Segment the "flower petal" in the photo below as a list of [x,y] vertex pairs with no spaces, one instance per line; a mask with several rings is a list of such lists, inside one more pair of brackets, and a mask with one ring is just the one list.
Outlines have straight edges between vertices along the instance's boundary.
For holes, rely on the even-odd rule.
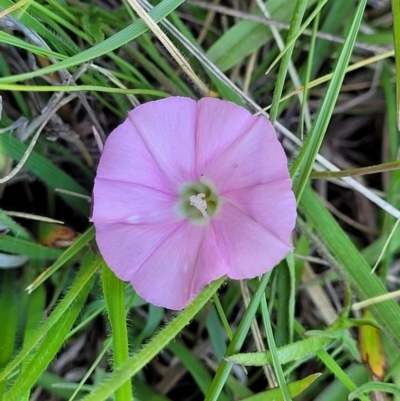
[[291,181],[288,177],[287,179],[272,182],[242,189],[231,191],[224,193],[224,197],[242,211],[263,226],[277,237],[286,242],[295,226],[296,216],[296,201],[293,193],[291,189]]
[[152,155],[149,151],[132,122],[127,118],[123,123],[116,128],[110,135],[107,140],[99,162],[96,178],[105,178],[105,179],[138,184],[158,189],[164,192],[174,193],[170,184],[157,165]]
[[178,199],[177,195],[173,195],[140,185],[124,182],[110,180],[100,177],[96,177],[93,194],[94,200],[93,214],[91,220],[96,223],[119,223],[142,224],[155,224],[175,222],[178,220],[178,215],[175,209]]
[[129,114],[129,119],[133,123],[161,171],[168,180],[175,185],[174,189],[178,190],[179,186],[183,183],[196,180],[194,163],[195,157],[195,134],[197,118],[197,102],[189,98],[177,97],[169,98],[147,103],[134,109]]
[[[135,225],[121,223],[111,224],[98,223],[95,225],[96,231],[96,240],[102,255],[105,261],[119,278],[125,281],[129,281],[134,274],[168,237],[172,235],[182,223],[178,222],[173,224]],[[162,276],[158,277],[162,282]]]
[[214,243],[209,246],[211,241],[207,240],[209,227],[201,227],[195,226],[189,222],[185,222],[175,231],[156,249],[136,272],[131,276],[130,280],[134,288],[142,298],[156,305],[161,305],[170,309],[179,310],[187,306],[198,294],[202,289],[214,279],[223,276],[225,272],[224,265],[220,258],[219,253]]
[[255,118],[245,109],[233,103],[213,98],[204,98],[198,101],[198,118],[196,134],[196,167],[198,178],[202,174],[208,165],[221,155],[220,154],[248,129],[253,123]]
[[215,232],[218,247],[220,252],[224,256],[228,269],[227,274],[229,278],[236,279],[241,279],[252,278],[262,274],[270,270],[291,250],[291,246],[288,241],[281,240],[260,224],[228,201],[225,201],[220,213],[211,221]]
[[216,186],[220,194],[224,194],[224,192],[288,178],[287,160],[282,147],[277,138],[274,130],[270,122],[263,116],[254,117],[254,123],[239,137],[213,162],[206,167],[204,173],[205,178],[211,180]]

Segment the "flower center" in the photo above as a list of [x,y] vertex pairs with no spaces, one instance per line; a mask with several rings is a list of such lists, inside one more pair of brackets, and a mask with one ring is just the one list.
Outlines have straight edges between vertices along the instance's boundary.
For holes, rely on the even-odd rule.
[[199,210],[205,219],[208,219],[209,217],[207,214],[206,210],[207,208],[207,203],[205,199],[203,199],[205,196],[205,194],[201,193],[195,196],[195,195],[190,196],[190,204]]
[[214,216],[219,210],[221,201],[212,183],[201,180],[201,181],[186,184],[182,186],[177,207],[179,213],[190,220],[197,225],[202,225],[207,223],[213,215]]

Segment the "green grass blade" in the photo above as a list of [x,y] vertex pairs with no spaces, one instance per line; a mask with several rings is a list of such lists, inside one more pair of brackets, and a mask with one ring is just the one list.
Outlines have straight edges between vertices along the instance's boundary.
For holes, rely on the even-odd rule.
[[[33,151],[24,166],[28,170],[30,171],[41,180],[50,188],[53,190],[59,188],[84,195],[89,195],[88,191],[62,170],[49,161],[47,158],[34,151]],[[2,134],[0,137],[0,144],[8,155],[15,160],[18,161],[22,158],[27,148],[27,146],[11,135],[7,134]],[[77,212],[87,216],[89,215],[89,203],[85,200],[81,198],[61,193],[57,194]]]
[[132,89],[93,85],[62,86],[42,85],[36,85],[28,86],[30,85],[7,84],[0,84],[0,90],[10,91],[31,92],[83,92],[88,91],[108,93],[128,94],[139,95],[144,95],[160,97],[166,97],[170,95],[167,92],[150,89]]
[[[125,283],[118,278],[103,261],[102,266],[102,276],[103,292],[112,332],[113,344],[113,370],[117,371],[122,365],[128,361],[129,357],[129,351],[126,316],[125,303]],[[115,401],[123,401],[132,399],[132,390],[130,380],[127,380],[115,393]]]
[[[126,44],[146,32],[148,29],[147,25],[142,21],[138,20],[116,34],[100,43],[83,51],[78,54],[56,64],[28,73],[21,74],[10,77],[6,77],[0,78],[0,83],[9,83],[16,82],[47,74],[81,64],[99,57],[108,53]],[[169,15],[169,14],[185,1],[183,0],[164,0],[149,12],[150,16],[157,22]]]
[[[31,360],[22,370],[18,378],[10,390],[5,396],[4,401],[11,401],[18,400],[24,393],[29,392],[44,371],[53,359],[63,344],[67,335],[82,309],[93,283],[94,273],[98,266],[98,259],[95,262],[82,267],[81,271],[77,276],[75,282],[66,296],[70,295],[72,299],[69,305],[57,319],[53,326],[48,330],[34,354]],[[73,292],[73,286],[80,286],[79,292]],[[47,321],[51,319],[51,316]]]
[[[286,49],[284,54],[280,65],[271,106],[270,117],[272,123],[276,120],[278,113],[278,109],[282,94],[283,89],[285,82],[287,73],[291,59],[294,47],[294,43],[288,48]],[[297,0],[286,41],[290,43],[297,34],[307,6],[308,0]]]
[[350,393],[348,397],[349,400],[353,400],[359,398],[361,394],[363,394],[377,391],[395,395],[400,398],[400,390],[399,386],[393,383],[384,383],[373,381],[374,382],[369,382],[362,385],[358,388]]
[[[260,23],[252,21],[243,20],[237,23],[215,42],[206,53],[208,58],[221,70],[225,71],[239,63],[247,56],[251,54],[262,46],[272,38],[270,27]],[[288,21],[293,14],[295,6],[293,1],[287,2],[282,8],[282,0],[269,0],[267,6],[272,18],[283,21]],[[309,6],[315,3],[316,0],[309,0]]]
[[74,241],[72,245],[68,247],[52,265],[44,272],[40,276],[34,283],[27,287],[28,292],[32,292],[39,286],[56,272],[60,268],[65,265],[71,260],[85,247],[94,239],[95,233],[94,226],[90,226],[87,230]]
[[16,222],[10,217],[7,214],[3,209],[0,209],[0,220],[11,232],[14,236],[25,240],[31,240],[31,236],[29,232],[21,225]]
[[55,259],[59,257],[62,252],[60,249],[50,248],[34,243],[34,242],[6,235],[0,238],[0,251],[4,251],[10,253],[24,255],[30,258],[40,259],[44,260],[49,259]]
[[290,308],[293,303],[293,275],[286,261],[282,261],[276,268],[277,280],[277,289],[279,296],[279,301],[276,309],[277,317],[275,335],[275,342],[278,347],[289,343],[292,335],[290,320],[293,316],[292,311]]
[[81,401],[104,401],[124,383],[132,377],[138,372],[170,342],[174,338],[178,335],[181,331],[194,317],[208,301],[223,282],[224,277],[213,282],[202,291],[196,299],[161,331],[134,356],[116,372],[89,395]]
[[[47,42],[46,45],[52,44],[55,49],[60,52],[64,54],[71,54],[71,50],[78,52],[79,48],[72,42],[71,46],[67,45],[52,32],[35,18],[27,12],[25,12],[18,10],[12,13],[11,12],[11,17],[18,21],[31,30],[31,36],[36,38],[36,42],[43,44],[43,40]],[[11,7],[16,4],[9,0],[0,0],[0,6],[3,10]]]
[[265,293],[261,300],[261,305],[262,315],[268,346],[271,356],[275,373],[281,394],[284,401],[291,401],[290,393],[284,376],[282,366],[278,354],[276,346],[269,313],[266,299]]
[[[341,388],[344,388],[348,390],[347,393],[356,389],[358,385],[353,381],[353,377],[357,375],[347,374],[347,370],[343,370],[339,364],[335,360],[325,349],[321,348],[322,349],[316,350],[316,355],[331,373],[339,380],[338,384],[342,384]],[[300,333],[304,333],[305,329],[296,321],[296,331]],[[361,369],[364,374],[366,371],[364,367],[358,364],[353,366],[359,371],[361,367]],[[361,395],[360,398],[361,401],[370,401],[368,397]],[[322,401],[326,401],[328,395],[324,393],[324,397],[320,400],[317,396],[317,400]],[[337,394],[336,392],[332,393],[336,396]],[[337,401],[336,397],[333,401]]]
[[[321,374],[319,373],[314,374],[300,380],[293,382],[289,383],[288,386],[290,397],[295,397],[297,396],[314,382]],[[241,401],[284,401],[284,398],[283,398],[279,388],[275,388],[268,390],[243,399]]]
[[[243,344],[255,315],[260,303],[269,279],[270,273],[266,273],[262,278],[255,293],[252,298],[240,323],[227,349],[226,356],[234,354],[238,352]],[[216,401],[219,397],[232,368],[232,364],[225,359],[221,361],[211,386],[205,398],[205,401]]]
[[[2,327],[0,331],[0,370],[4,368],[9,362],[13,354],[18,316],[17,285],[17,272],[15,269],[7,270],[0,270],[0,303],[1,323]],[[7,380],[0,380],[0,399],[3,399],[3,395],[6,388]]]
[[[191,374],[198,386],[205,395],[208,389],[211,385],[212,379],[210,375],[207,371],[202,365],[192,351],[185,347],[185,345],[178,341],[174,341],[169,344],[168,348],[179,358]],[[219,398],[220,401],[229,401],[225,394],[221,394]]]
[[101,263],[101,259],[98,257],[87,264],[82,264],[80,272],[72,286],[61,301],[53,311],[48,319],[46,319],[42,325],[27,341],[21,350],[0,374],[0,380],[4,380],[31,352],[60,320],[63,320],[76,299],[77,295],[84,291],[86,285],[91,280]]
[[310,176],[315,160],[321,146],[338,97],[354,45],[366,5],[367,0],[361,0],[358,5],[349,33],[347,37],[331,80],[325,97],[313,128],[309,134],[297,159],[291,171],[293,179],[293,187],[297,200],[299,201]]
[[399,131],[400,129],[400,2],[397,0],[392,0],[393,24],[394,48],[395,52],[396,70],[396,95],[397,125]]
[[[340,265],[340,274],[350,283],[357,293],[360,300],[363,300],[387,293],[384,286],[380,280],[375,274],[371,274],[371,268],[367,263],[353,243],[332,216],[326,209],[316,195],[310,188],[306,188],[302,199],[300,205],[302,211],[306,216],[309,222],[315,229]],[[394,300],[373,304],[369,308],[375,318],[392,341],[400,348],[400,307]]]

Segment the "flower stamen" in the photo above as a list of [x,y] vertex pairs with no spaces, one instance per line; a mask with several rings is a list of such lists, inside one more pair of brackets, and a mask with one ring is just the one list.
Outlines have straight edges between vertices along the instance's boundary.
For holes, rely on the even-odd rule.
[[203,199],[206,195],[203,193],[199,193],[198,195],[194,195],[190,196],[190,205],[193,206],[198,209],[204,218],[208,220],[210,218],[209,217],[206,211],[207,207],[207,203],[205,199]]

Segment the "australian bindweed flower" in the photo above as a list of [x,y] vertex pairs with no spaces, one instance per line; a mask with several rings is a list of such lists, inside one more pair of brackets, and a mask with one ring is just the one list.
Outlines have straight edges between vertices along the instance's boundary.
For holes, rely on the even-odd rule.
[[264,116],[252,116],[247,110],[230,102],[206,97],[198,101],[181,97],[172,97],[141,105],[130,112],[127,119],[109,135],[100,160],[95,181],[92,220],[96,229],[96,238],[100,251],[108,265],[120,279],[130,282],[139,295],[153,304],[177,310],[186,307],[208,283],[225,275],[232,279],[252,278],[268,271],[282,259],[291,248],[289,240],[296,219],[296,205],[287,168],[287,159],[270,122]]

